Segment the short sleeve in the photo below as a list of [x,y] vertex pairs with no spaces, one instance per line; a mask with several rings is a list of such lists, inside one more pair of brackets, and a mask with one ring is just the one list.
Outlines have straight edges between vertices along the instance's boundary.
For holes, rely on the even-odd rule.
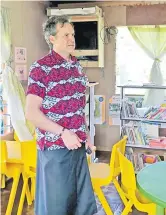
[[28,81],[28,86],[26,94],[31,94],[36,95],[42,98],[44,98],[46,94],[46,85],[44,79],[45,81],[46,75],[45,71],[43,71],[41,67],[38,63],[34,63],[30,68],[30,71]]

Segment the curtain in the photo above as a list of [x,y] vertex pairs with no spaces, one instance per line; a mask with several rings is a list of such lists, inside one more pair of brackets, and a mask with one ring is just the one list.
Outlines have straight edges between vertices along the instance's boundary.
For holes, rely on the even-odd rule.
[[9,13],[9,9],[2,7],[1,10],[1,15],[0,19],[1,23],[1,63],[3,64],[7,63],[10,59],[11,53],[11,33],[10,22]]
[[[142,27],[130,27],[128,28],[132,36],[137,43],[146,53],[153,61],[152,67],[150,72],[149,81],[150,83],[154,83],[156,85],[163,85],[163,78],[160,67],[160,62],[162,61],[162,57],[166,54],[166,26],[144,26]],[[144,106],[153,106],[162,104],[164,101],[165,95],[166,95],[164,90],[148,89],[145,94],[144,102]]]
[[8,106],[8,110],[11,117],[11,122],[14,129],[20,141],[31,140],[33,139],[34,127],[25,118],[24,110],[25,106],[25,94],[24,90],[15,73],[10,66],[11,58],[11,29],[10,16],[9,9],[1,7],[1,12],[0,16],[1,24],[1,42],[2,46],[1,53],[2,77],[2,82],[3,94],[6,99]]

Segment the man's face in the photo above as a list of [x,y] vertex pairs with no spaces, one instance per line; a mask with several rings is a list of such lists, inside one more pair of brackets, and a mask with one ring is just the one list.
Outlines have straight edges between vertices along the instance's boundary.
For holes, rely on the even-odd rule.
[[57,24],[56,28],[57,32],[55,38],[54,36],[54,41],[52,42],[56,52],[67,54],[71,54],[74,51],[75,47],[75,43],[74,30],[73,26],[69,23],[65,23],[63,26],[63,28],[61,24]]

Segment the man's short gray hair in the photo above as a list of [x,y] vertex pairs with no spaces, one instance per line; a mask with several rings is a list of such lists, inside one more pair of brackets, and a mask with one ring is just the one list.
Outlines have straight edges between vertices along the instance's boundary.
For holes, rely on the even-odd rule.
[[43,25],[43,30],[44,36],[46,41],[49,46],[49,47],[51,50],[53,46],[51,42],[50,41],[49,37],[52,35],[53,36],[55,36],[57,32],[56,30],[56,26],[57,24],[61,24],[62,28],[63,27],[65,23],[70,23],[73,27],[73,25],[70,21],[68,16],[51,16]]

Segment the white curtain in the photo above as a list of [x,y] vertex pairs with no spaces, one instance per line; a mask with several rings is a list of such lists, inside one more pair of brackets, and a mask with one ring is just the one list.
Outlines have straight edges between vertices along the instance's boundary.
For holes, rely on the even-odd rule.
[[14,72],[10,66],[11,50],[11,29],[10,16],[9,9],[2,7],[1,10],[0,18],[1,22],[1,42],[2,46],[1,51],[1,64],[3,69],[2,70],[2,79],[3,83],[2,85],[4,97],[5,97],[8,104],[8,110],[11,117],[11,122],[14,129],[20,141],[32,140],[33,138],[32,133],[34,132],[34,128],[33,127],[30,123],[26,121],[24,112],[25,102],[25,93],[23,88],[17,77]]
[[[150,58],[154,60],[151,70],[149,80],[150,83],[154,83],[156,85],[163,85],[163,78],[160,67],[160,62],[162,61],[162,57],[166,54],[166,26],[142,26],[140,27],[129,27],[129,30],[131,34],[139,46],[143,47],[142,48],[147,54]],[[150,106],[159,105],[163,103],[166,94],[164,90],[149,89],[146,92],[144,100],[144,106]]]

